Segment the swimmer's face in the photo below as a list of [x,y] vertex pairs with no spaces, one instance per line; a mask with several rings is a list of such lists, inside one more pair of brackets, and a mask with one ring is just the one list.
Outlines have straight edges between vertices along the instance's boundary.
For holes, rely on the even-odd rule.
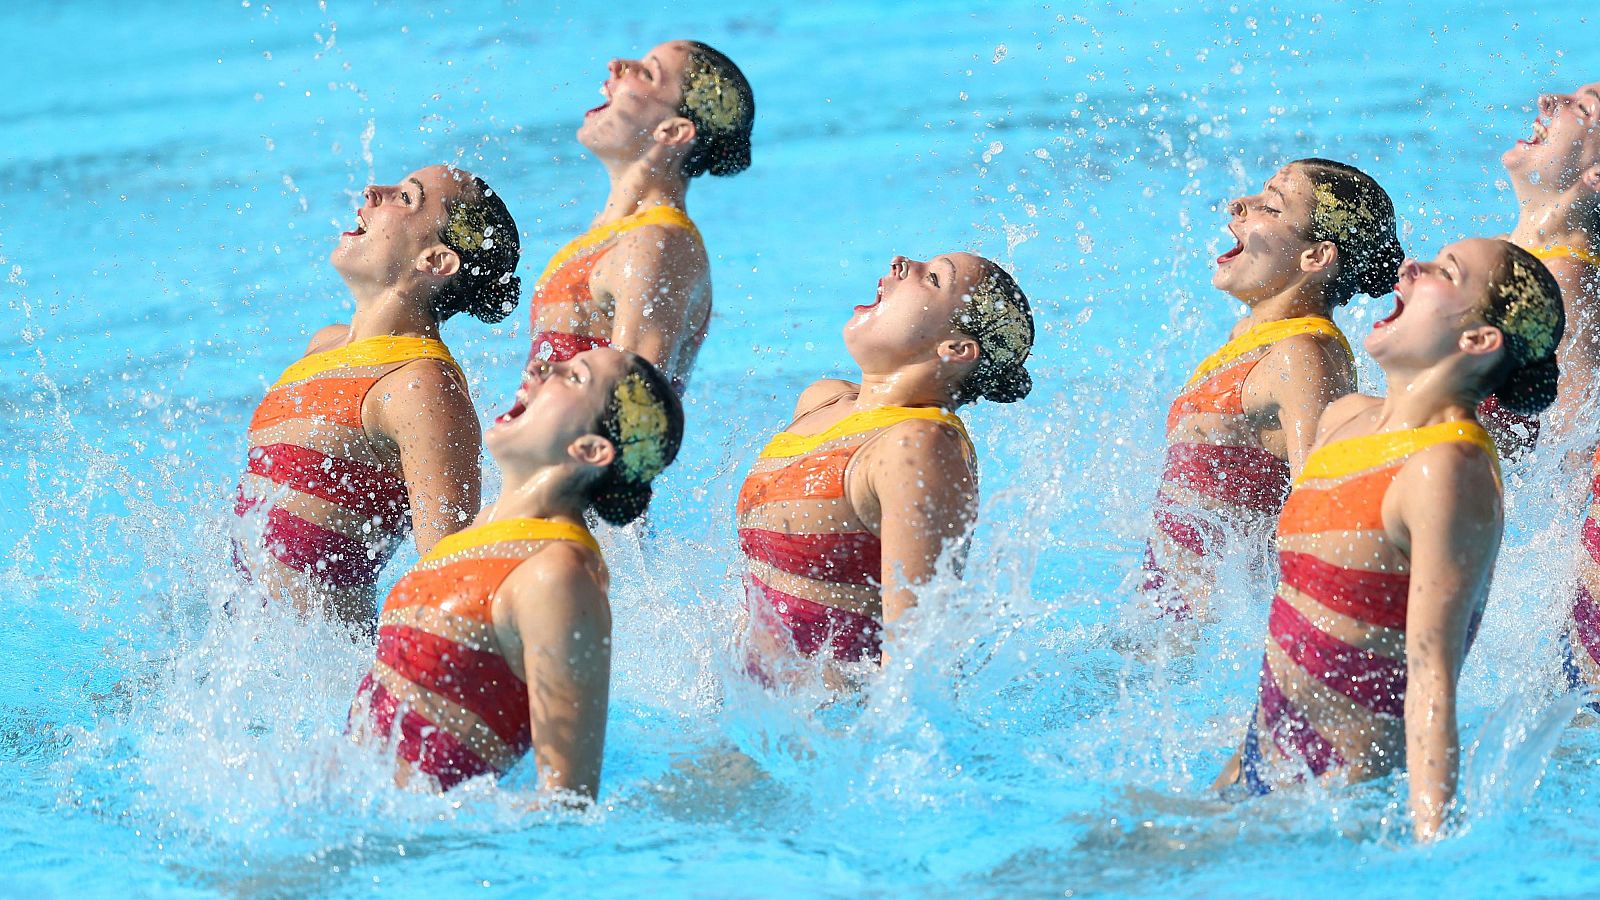
[[1459,352],[1464,331],[1484,326],[1482,314],[1494,273],[1505,252],[1498,241],[1476,238],[1448,244],[1431,263],[1407,259],[1400,267],[1395,291],[1397,304],[1390,315],[1376,322],[1364,340],[1365,349],[1387,369],[1395,366],[1420,370]]
[[576,134],[581,144],[599,154],[639,157],[654,144],[658,127],[677,116],[683,98],[682,83],[690,58],[690,46],[684,41],[671,41],[654,47],[639,59],[613,59],[608,65],[608,75],[600,90],[606,101],[586,113]]
[[1521,176],[1519,182],[1532,183],[1530,176],[1537,176],[1537,184],[1559,191],[1567,190],[1582,176],[1600,166],[1600,81],[1579,87],[1570,93],[1548,93],[1540,96],[1537,103],[1538,111],[1527,138],[1520,140],[1502,155],[1502,163],[1511,174]]
[[1227,207],[1231,217],[1226,229],[1236,243],[1218,258],[1212,281],[1214,286],[1249,304],[1280,294],[1304,276],[1301,257],[1314,245],[1307,238],[1314,204],[1313,183],[1292,164],[1276,172],[1258,193],[1233,200]]
[[973,340],[956,332],[950,324],[970,293],[987,273],[987,263],[980,257],[966,253],[948,253],[921,262],[896,255],[891,262],[887,273],[878,282],[873,303],[857,306],[843,333],[848,351],[865,369],[894,368],[926,360],[950,339]]
[[527,369],[511,410],[499,417],[485,433],[485,445],[503,469],[525,470],[537,466],[558,464],[573,459],[574,445],[596,437],[596,422],[601,418],[618,381],[631,370],[625,353],[605,346],[581,352],[569,360],[536,362]]
[[354,229],[343,234],[329,258],[347,282],[359,281],[368,285],[393,285],[409,274],[429,273],[459,265],[459,258],[440,241],[440,231],[448,217],[445,203],[454,201],[471,181],[471,174],[440,165],[419,169],[394,184],[367,186]]

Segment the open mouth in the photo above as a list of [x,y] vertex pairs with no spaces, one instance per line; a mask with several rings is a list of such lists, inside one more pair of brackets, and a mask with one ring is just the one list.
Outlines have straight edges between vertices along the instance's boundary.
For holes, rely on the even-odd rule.
[[522,415],[527,409],[529,398],[529,388],[533,376],[530,371],[524,378],[515,395],[512,407],[495,419],[495,425],[503,424],[513,421]]
[[356,216],[357,227],[353,230],[344,232],[342,236],[351,237],[364,235],[367,231],[367,226],[364,217],[358,212]]
[[1392,323],[1402,314],[1404,307],[1404,301],[1397,284],[1395,291],[1395,309],[1387,316],[1374,322],[1372,328],[1376,329],[1384,327]]
[[882,301],[885,292],[884,283],[884,279],[880,278],[877,287],[874,301],[870,304],[865,304],[854,307],[856,312],[865,312],[876,308]]
[[611,102],[611,97],[605,85],[601,85],[600,92],[605,99],[601,104],[589,110],[585,114],[585,118],[594,115],[607,108]]
[[1532,125],[1532,131],[1529,138],[1520,140],[1517,143],[1522,146],[1536,146],[1544,143],[1548,135],[1548,129],[1543,121],[1543,117],[1536,118]]
[[1216,263],[1220,265],[1230,262],[1241,254],[1243,250],[1242,242],[1236,238],[1236,243],[1234,247],[1217,257]]

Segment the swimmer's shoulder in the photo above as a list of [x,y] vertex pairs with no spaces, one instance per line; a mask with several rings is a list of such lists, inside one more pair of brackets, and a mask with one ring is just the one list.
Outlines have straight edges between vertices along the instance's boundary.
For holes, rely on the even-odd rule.
[[306,351],[307,355],[333,349],[347,342],[350,328],[348,324],[334,324],[323,328],[314,333],[308,344]]
[[1372,410],[1381,405],[1383,398],[1357,393],[1351,393],[1332,402],[1327,407],[1318,421],[1316,442],[1319,446],[1327,442],[1329,436],[1351,422],[1363,413]]
[[505,579],[497,593],[511,604],[513,618],[524,624],[532,619],[554,621],[591,617],[600,621],[609,629],[610,621],[604,566],[599,556],[587,547],[571,541],[552,539],[516,567]]
[[841,379],[823,379],[813,383],[802,391],[797,401],[792,418],[796,420],[802,416],[814,411],[823,406],[838,400],[846,395],[857,395],[860,390],[859,384]]

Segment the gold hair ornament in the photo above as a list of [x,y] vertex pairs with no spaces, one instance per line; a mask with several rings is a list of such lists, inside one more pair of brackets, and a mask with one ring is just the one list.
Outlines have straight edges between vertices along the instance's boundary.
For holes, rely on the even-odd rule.
[[1499,327],[1507,336],[1516,336],[1526,346],[1529,358],[1517,360],[1518,364],[1525,364],[1547,358],[1554,354],[1557,341],[1556,333],[1561,319],[1559,300],[1550,297],[1542,290],[1533,272],[1520,261],[1513,259],[1510,263],[1510,277],[1498,286],[1499,297],[1504,301]]
[[614,392],[619,457],[616,463],[624,480],[638,484],[648,483],[667,466],[665,441],[670,427],[667,412],[651,393],[643,377],[637,373],[630,373],[619,382]]
[[711,62],[692,57],[683,84],[683,106],[689,110],[708,128],[715,131],[730,131],[736,129],[743,117],[743,104],[739,92]]
[[986,355],[1000,368],[1007,368],[1025,359],[1031,349],[1034,333],[1028,315],[1001,286],[995,278],[985,279],[972,289],[969,300],[955,316],[954,324],[956,328],[975,337]]

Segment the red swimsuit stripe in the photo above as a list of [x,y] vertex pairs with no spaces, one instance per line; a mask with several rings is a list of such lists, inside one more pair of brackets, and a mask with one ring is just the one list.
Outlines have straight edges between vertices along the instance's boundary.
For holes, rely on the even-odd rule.
[[249,454],[248,471],[299,492],[326,500],[369,519],[387,516],[407,503],[408,498],[404,486],[396,482],[391,472],[376,469],[354,460],[326,455],[316,450],[286,443],[274,443],[253,448]]

